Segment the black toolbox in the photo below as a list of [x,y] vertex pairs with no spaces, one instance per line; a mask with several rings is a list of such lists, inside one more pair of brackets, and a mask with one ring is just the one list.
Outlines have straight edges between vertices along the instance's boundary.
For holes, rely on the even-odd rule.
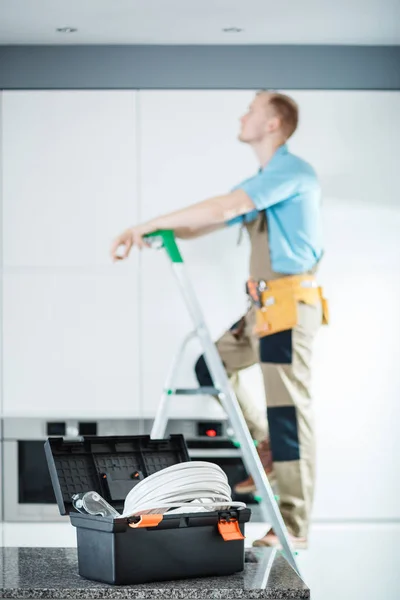
[[118,518],[95,516],[73,512],[72,498],[74,494],[95,490],[121,513],[125,497],[138,481],[164,468],[190,460],[183,435],[172,435],[169,439],[153,440],[148,436],[129,436],[107,437],[88,436],[72,441],[62,438],[49,438],[45,443],[45,451],[52,482],[60,513],[70,516],[71,523],[77,530],[77,541],[79,573],[82,577],[115,585],[125,585],[193,577],[228,575],[244,569],[244,526],[251,519],[249,509],[180,514],[164,514],[159,522],[150,515],[146,517]]

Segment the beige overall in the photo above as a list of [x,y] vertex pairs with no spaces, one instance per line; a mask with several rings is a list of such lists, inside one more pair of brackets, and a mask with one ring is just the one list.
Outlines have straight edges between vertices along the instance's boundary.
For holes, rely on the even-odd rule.
[[[311,362],[313,342],[322,320],[321,304],[312,305],[299,302],[297,306],[298,312],[298,324],[293,329],[276,333],[260,338],[254,334],[255,308],[251,307],[239,326],[226,332],[216,344],[229,377],[236,379],[239,371],[259,362],[263,377],[267,408],[267,420],[261,420],[253,402],[246,401],[246,397],[237,387],[238,399],[251,433],[260,442],[269,431],[275,477],[280,499],[280,509],[289,532],[298,537],[307,537],[313,499],[315,472],[315,449],[312,405],[310,389],[311,377]],[[250,275],[253,279],[269,281],[284,276],[273,271],[271,265],[267,223],[265,212],[261,212],[256,220],[246,225],[251,243]]]

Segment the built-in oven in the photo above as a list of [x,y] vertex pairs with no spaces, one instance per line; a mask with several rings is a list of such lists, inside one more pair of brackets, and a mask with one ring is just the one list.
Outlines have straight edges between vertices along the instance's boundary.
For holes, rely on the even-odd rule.
[[136,420],[94,420],[58,419],[50,420],[31,418],[24,419],[18,418],[4,418],[3,423],[3,441],[2,445],[3,455],[2,483],[3,491],[3,520],[7,522],[26,521],[32,522],[39,521],[59,521],[66,518],[60,516],[52,486],[44,450],[44,442],[50,436],[63,437],[73,440],[85,435],[138,435],[140,423]]
[[[30,418],[4,418],[3,425],[2,462],[3,520],[7,522],[25,521],[29,522],[46,521],[59,521],[65,519],[59,513],[54,494],[44,451],[44,443],[47,438],[53,436],[77,439],[85,435],[112,436],[150,434],[152,424],[152,420],[115,420],[111,419],[91,420],[64,419],[50,420]],[[179,433],[185,435],[191,459],[209,461],[217,464],[226,472],[231,488],[247,476],[239,448],[235,447],[229,435],[229,429],[225,421],[201,421],[186,419],[174,419],[169,421],[166,435]],[[252,496],[239,498],[248,503],[253,501]]]

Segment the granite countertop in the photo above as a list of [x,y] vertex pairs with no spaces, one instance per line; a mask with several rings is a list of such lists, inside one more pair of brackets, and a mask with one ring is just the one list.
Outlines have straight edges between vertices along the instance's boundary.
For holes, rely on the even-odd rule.
[[135,598],[145,599],[150,598],[260,598],[283,599],[310,599],[310,591],[288,563],[281,553],[271,549],[256,549],[246,552],[245,571],[228,577],[216,577],[193,579],[128,586],[113,586],[83,579],[78,573],[77,550],[72,548],[0,548],[0,598],[76,599],[87,598],[91,599],[110,598],[122,599]]

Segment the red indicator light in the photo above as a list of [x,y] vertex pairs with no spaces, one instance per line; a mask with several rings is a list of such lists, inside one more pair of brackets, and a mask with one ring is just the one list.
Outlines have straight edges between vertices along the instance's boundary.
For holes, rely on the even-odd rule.
[[210,429],[206,431],[206,435],[209,437],[216,437],[217,435],[217,434],[216,430],[212,429]]

